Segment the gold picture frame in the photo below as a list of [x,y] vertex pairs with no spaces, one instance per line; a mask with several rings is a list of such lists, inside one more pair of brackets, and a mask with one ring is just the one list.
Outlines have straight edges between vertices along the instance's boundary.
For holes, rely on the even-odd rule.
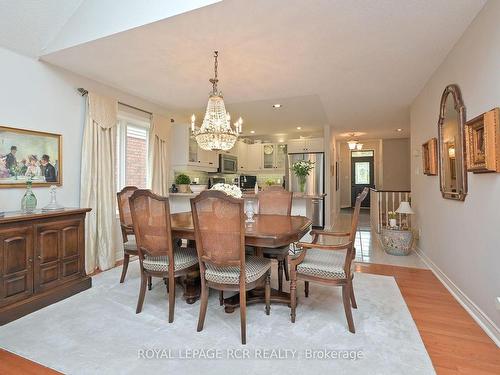
[[432,138],[422,145],[422,150],[423,172],[424,174],[430,176],[436,176],[438,173],[437,150],[437,138]]
[[25,186],[27,181],[31,179],[33,187],[52,186],[50,185],[62,186],[62,135],[57,134],[10,127],[0,125],[0,188],[21,188]]
[[467,164],[467,170],[471,172],[477,173],[500,172],[500,136],[499,113],[499,108],[495,108],[474,118],[466,123],[466,142]]

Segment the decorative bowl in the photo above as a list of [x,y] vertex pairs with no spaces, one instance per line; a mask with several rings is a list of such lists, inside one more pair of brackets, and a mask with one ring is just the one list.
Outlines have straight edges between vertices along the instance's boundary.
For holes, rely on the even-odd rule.
[[190,188],[193,193],[198,193],[202,192],[202,191],[207,189],[207,185],[197,184],[192,184],[191,183]]

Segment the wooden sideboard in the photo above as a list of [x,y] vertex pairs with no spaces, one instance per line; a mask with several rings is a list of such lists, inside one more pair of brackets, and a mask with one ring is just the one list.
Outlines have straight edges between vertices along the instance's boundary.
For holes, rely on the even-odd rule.
[[30,214],[19,212],[6,212],[4,217],[0,217],[0,326],[18,318],[87,289],[91,287],[91,278],[85,274],[85,215],[91,209],[65,209],[60,211],[52,212],[36,211]]

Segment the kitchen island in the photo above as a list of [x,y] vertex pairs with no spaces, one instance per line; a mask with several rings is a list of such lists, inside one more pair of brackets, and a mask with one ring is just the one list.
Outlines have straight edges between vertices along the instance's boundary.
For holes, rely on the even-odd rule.
[[[303,193],[293,192],[292,209],[291,215],[295,216],[304,216],[310,219],[312,218],[312,210],[313,200],[322,198],[326,195],[311,195]],[[169,197],[171,213],[183,212],[191,210],[190,199],[197,196],[200,193],[170,193]],[[255,213],[258,213],[257,197],[254,192],[244,192],[243,197],[245,200],[245,208],[246,206],[246,201],[249,200],[254,201],[254,209]]]

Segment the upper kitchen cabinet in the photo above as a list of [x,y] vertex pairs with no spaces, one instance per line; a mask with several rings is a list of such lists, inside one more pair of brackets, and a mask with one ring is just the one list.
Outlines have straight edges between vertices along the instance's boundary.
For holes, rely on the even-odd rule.
[[247,144],[242,141],[237,141],[235,147],[233,147],[237,149],[238,167],[238,171],[243,172],[249,170],[248,165],[248,144]]
[[288,153],[303,153],[320,152],[324,152],[324,142],[323,138],[306,138],[302,139],[298,139],[288,140],[287,143]]
[[247,170],[250,171],[256,171],[262,169],[262,159],[261,155],[262,149],[262,144],[248,144],[247,147]]
[[172,126],[171,159],[171,165],[174,167],[179,167],[210,172],[216,172],[218,167],[218,154],[214,151],[207,151],[200,148],[197,143],[196,140],[190,137],[190,129],[188,125],[182,124],[176,124]]
[[285,165],[285,161],[287,153],[287,145],[279,143],[281,144],[262,144],[261,154],[262,156],[262,169],[266,170],[271,169],[284,169]]

